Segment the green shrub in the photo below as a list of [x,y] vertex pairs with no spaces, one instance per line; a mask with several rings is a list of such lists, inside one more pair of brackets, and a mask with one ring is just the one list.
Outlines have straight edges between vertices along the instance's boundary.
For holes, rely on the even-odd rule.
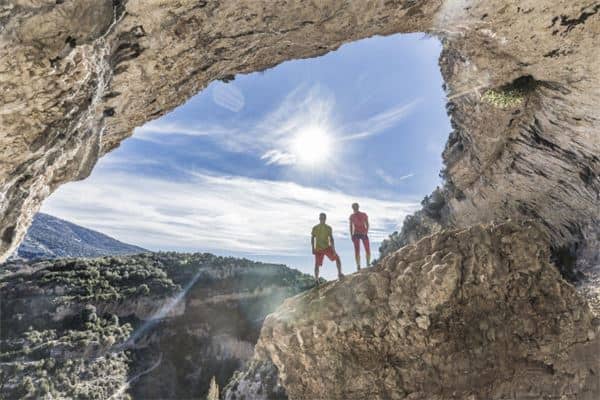
[[483,100],[495,107],[503,109],[508,109],[515,108],[523,104],[524,101],[528,94],[534,91],[538,85],[538,83],[532,76],[523,76],[516,79],[511,83],[497,88],[486,90],[482,97]]
[[524,98],[524,94],[521,90],[515,89],[495,90],[497,89],[489,89],[483,94],[482,98],[487,102],[495,107],[505,109],[510,108],[514,108],[520,106],[523,102]]
[[139,286],[137,291],[139,295],[146,295],[150,293],[150,290],[147,284],[143,284]]
[[23,380],[22,386],[23,390],[26,395],[33,395],[35,392],[35,387],[33,383],[33,381],[31,377],[27,376]]

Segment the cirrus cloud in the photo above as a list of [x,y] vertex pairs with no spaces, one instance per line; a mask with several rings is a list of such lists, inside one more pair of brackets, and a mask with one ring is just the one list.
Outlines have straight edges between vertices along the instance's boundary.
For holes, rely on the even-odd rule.
[[153,250],[165,249],[227,251],[250,255],[293,255],[305,252],[308,235],[320,212],[328,213],[328,223],[333,226],[337,237],[345,237],[350,204],[357,201],[370,215],[372,241],[379,241],[398,228],[405,216],[418,208],[418,203],[384,200],[362,196],[355,196],[337,191],[309,187],[290,182],[196,173],[189,173],[189,179],[180,182],[132,175],[123,172],[92,176],[84,181],[64,185],[44,203],[43,211]]

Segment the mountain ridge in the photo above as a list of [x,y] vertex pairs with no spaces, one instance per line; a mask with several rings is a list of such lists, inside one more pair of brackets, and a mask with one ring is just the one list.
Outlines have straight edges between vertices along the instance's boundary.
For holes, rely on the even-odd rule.
[[106,234],[82,226],[45,213],[38,213],[34,218],[24,240],[10,259],[36,260],[69,257],[79,257],[86,258],[144,253],[149,251],[141,247],[122,242]]

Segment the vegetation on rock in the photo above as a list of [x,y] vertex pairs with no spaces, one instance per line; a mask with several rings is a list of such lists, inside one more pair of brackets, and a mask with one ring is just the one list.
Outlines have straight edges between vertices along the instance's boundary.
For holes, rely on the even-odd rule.
[[521,90],[515,89],[489,89],[484,92],[482,97],[485,101],[494,106],[498,108],[514,108],[520,106],[523,102],[524,98],[524,94]]
[[[47,399],[58,398],[91,399],[146,397],[151,394],[165,398],[206,397],[210,388],[210,379],[215,379],[213,389],[226,384],[233,372],[250,359],[263,319],[287,297],[313,286],[313,278],[280,265],[267,264],[203,253],[185,254],[168,252],[88,259],[63,259],[34,262],[14,261],[4,264],[0,276],[0,324],[0,398]],[[183,293],[182,301],[176,306],[171,300]],[[172,376],[170,385],[163,382],[160,376]],[[162,312],[166,307],[179,307],[177,312]]]
[[438,187],[431,195],[425,196],[421,203],[422,209],[411,215],[406,216],[400,231],[395,231],[383,240],[379,248],[380,260],[392,253],[409,244],[414,242],[427,235],[438,232],[441,228],[441,221],[445,212],[446,202],[443,190]]
[[518,107],[522,105],[526,97],[537,85],[536,81],[531,76],[525,76],[499,88],[486,90],[482,96],[482,99],[495,107],[503,109],[509,109]]

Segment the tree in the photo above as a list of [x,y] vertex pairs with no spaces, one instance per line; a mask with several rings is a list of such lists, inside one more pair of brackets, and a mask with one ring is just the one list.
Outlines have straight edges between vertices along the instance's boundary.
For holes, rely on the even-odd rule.
[[213,376],[210,383],[209,392],[208,390],[207,400],[219,400],[219,388],[216,382],[215,376]]

